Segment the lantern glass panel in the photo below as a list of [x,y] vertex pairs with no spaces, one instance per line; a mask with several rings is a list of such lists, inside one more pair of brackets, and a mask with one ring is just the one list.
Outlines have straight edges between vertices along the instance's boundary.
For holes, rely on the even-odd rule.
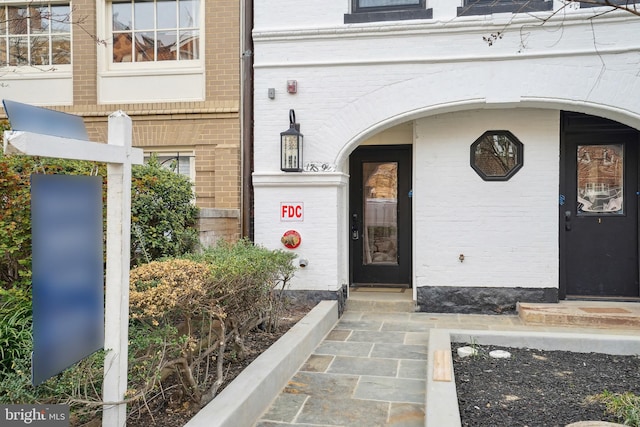
[[299,169],[300,156],[299,149],[299,135],[286,135],[282,135],[282,169]]

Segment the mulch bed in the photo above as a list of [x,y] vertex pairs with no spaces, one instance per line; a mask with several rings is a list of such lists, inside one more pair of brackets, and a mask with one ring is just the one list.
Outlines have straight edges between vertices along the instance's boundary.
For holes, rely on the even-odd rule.
[[[247,351],[247,358],[240,360],[229,358],[228,362],[225,367],[225,380],[218,394],[240,374],[244,369],[283,335],[314,307],[307,305],[293,305],[285,308],[281,314],[278,330],[274,332],[268,332],[258,329],[253,330],[245,338],[245,344]],[[155,401],[149,403],[146,411],[140,411],[131,415],[127,422],[127,427],[178,427],[183,426],[197,413],[200,408],[190,402],[188,398],[178,391],[165,393],[164,398],[159,398]]]
[[[609,355],[594,353],[578,353],[563,351],[548,351],[487,346],[476,346],[479,355],[463,358],[457,357],[457,348],[464,345],[456,343],[452,345],[455,377],[462,426],[513,426],[544,427],[563,426],[575,422],[592,420],[621,422],[605,412],[605,405],[588,399],[606,390],[615,393],[632,392],[640,395],[640,357]],[[510,359],[495,359],[488,356],[489,352],[497,349],[510,351]]]

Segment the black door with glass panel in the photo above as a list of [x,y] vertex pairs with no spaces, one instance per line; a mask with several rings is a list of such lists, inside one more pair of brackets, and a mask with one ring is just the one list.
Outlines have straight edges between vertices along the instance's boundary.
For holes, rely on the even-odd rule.
[[562,119],[560,222],[560,249],[561,297],[638,297],[640,290],[638,278],[638,132],[626,126],[607,120],[575,113],[563,113]]
[[350,157],[350,208],[349,219],[351,266],[352,284],[363,286],[384,286],[389,285],[410,287],[411,275],[411,146],[399,145],[395,146],[363,146],[355,150]]

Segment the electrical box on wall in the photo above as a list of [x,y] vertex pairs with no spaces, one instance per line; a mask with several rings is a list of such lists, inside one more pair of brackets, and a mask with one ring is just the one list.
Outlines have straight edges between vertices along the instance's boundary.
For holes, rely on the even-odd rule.
[[288,80],[287,83],[287,92],[291,94],[293,94],[297,93],[297,80]]

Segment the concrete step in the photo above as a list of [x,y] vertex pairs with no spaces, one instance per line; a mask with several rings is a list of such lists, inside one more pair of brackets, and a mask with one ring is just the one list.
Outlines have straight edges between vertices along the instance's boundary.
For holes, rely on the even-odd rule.
[[349,297],[346,302],[346,311],[376,312],[414,312],[416,308],[415,302],[413,300],[413,294],[411,289],[399,288],[352,288],[349,293]]
[[561,301],[557,303],[550,304],[528,303],[518,303],[517,312],[524,324],[535,325],[554,325],[579,326],[599,328],[640,329],[640,302],[580,301]]

